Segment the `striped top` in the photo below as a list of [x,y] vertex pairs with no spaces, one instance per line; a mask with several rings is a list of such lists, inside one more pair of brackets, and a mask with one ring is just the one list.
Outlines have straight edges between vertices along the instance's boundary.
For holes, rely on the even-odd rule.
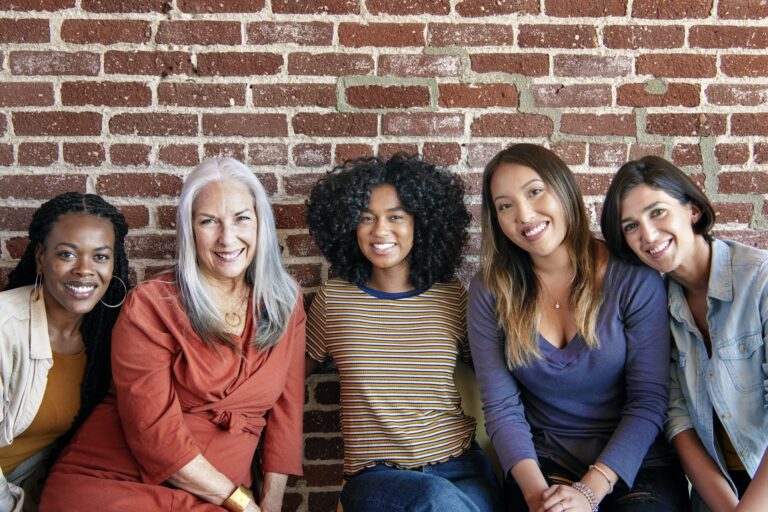
[[319,291],[312,304],[307,323],[307,352],[312,359],[322,363],[329,355],[334,358],[340,376],[342,427],[345,450],[344,471],[347,476],[380,462],[405,469],[441,462],[461,454],[471,443],[475,429],[475,419],[464,414],[460,405],[461,399],[453,378],[457,356],[469,363],[470,357],[466,333],[466,291],[458,281],[436,284],[426,291],[401,294],[388,294],[358,287],[340,279],[331,279]]

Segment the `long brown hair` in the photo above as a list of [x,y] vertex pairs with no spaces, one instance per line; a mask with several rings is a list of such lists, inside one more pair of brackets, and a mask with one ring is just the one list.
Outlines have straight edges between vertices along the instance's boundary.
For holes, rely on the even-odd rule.
[[492,177],[499,166],[506,163],[519,164],[533,169],[554,194],[561,206],[568,226],[564,242],[575,271],[569,298],[578,330],[590,348],[598,348],[597,323],[603,296],[601,280],[598,275],[599,265],[598,240],[593,237],[589,228],[590,223],[576,179],[566,164],[552,151],[534,144],[516,144],[498,153],[486,166],[483,177],[482,192],[482,273],[485,286],[495,297],[499,325],[506,333],[506,359],[510,369],[521,367],[540,357],[537,339],[537,328],[540,316],[538,304],[539,284],[530,255],[509,240],[500,228],[491,192]]

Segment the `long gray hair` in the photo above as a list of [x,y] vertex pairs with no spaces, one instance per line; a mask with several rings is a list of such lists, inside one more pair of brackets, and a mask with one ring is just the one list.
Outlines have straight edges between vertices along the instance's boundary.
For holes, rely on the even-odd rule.
[[282,265],[274,218],[266,192],[251,170],[237,160],[230,158],[212,158],[204,161],[193,170],[182,187],[177,214],[177,255],[176,278],[181,294],[182,304],[195,332],[208,344],[220,343],[236,349],[226,331],[225,325],[211,295],[209,286],[198,267],[193,225],[193,205],[200,191],[208,184],[226,180],[234,180],[246,187],[252,196],[257,219],[257,243],[255,257],[246,271],[245,281],[253,287],[253,310],[258,327],[252,344],[259,349],[266,349],[276,345],[286,329],[296,303],[299,291],[297,284],[288,274]]

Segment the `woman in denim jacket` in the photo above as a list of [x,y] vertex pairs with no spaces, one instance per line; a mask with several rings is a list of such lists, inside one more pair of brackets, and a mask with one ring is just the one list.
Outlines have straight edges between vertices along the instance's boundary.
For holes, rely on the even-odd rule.
[[611,251],[619,257],[649,266],[665,274],[667,279],[671,330],[673,336],[670,402],[665,432],[678,452],[696,495],[693,501],[697,510],[728,511],[764,511],[768,500],[768,367],[766,356],[768,333],[768,253],[736,242],[716,240],[708,234],[716,218],[711,204],[695,184],[679,169],[662,158],[649,156],[626,164],[619,169],[608,191],[601,219],[602,232]]

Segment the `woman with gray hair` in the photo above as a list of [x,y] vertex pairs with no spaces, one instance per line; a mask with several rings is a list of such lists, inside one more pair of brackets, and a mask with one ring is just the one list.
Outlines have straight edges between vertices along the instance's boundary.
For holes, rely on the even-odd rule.
[[[82,427],[53,469],[42,498],[41,510],[188,510],[279,511],[288,474],[301,474],[305,318],[300,292],[281,264],[273,216],[264,188],[247,167],[230,158],[206,160],[191,173],[182,189],[177,216],[178,262],[174,270],[138,285],[129,296],[113,331],[113,389]],[[264,482],[262,496],[255,498],[250,494],[251,462],[262,434]]]

